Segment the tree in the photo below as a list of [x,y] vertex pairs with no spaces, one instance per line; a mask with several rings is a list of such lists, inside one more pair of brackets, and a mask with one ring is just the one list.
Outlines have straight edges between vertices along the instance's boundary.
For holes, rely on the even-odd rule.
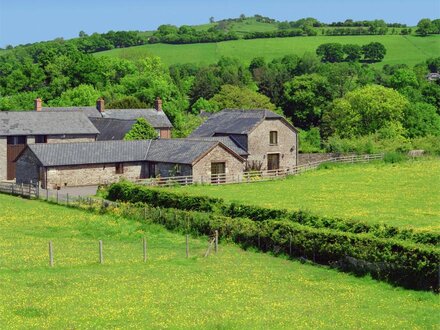
[[336,99],[328,109],[323,117],[324,126],[328,129],[330,134],[335,134],[343,138],[348,138],[361,136],[377,132],[381,130],[392,130],[397,133],[401,133],[403,114],[405,109],[409,104],[408,100],[396,91],[392,89],[377,85],[369,85],[348,93],[342,98]]
[[371,62],[378,62],[382,61],[386,54],[386,49],[384,45],[378,42],[372,42],[362,47],[362,51],[364,56],[364,60]]
[[345,60],[349,62],[356,62],[360,60],[362,52],[362,50],[361,46],[353,44],[345,44],[343,47],[343,51],[346,55]]
[[407,69],[399,69],[394,72],[390,79],[390,85],[395,89],[402,89],[406,87],[418,87],[419,83],[418,82],[417,77],[413,70]]
[[431,58],[425,61],[428,67],[429,71],[433,73],[440,72],[440,57],[435,57],[437,58]]
[[79,37],[81,38],[89,36],[87,34],[87,33],[81,30],[79,33]]
[[126,133],[125,137],[124,135],[124,140],[143,140],[154,139],[158,138],[158,133],[148,122],[145,118],[138,118],[135,123],[132,127],[130,131]]
[[209,19],[209,23],[213,24],[214,22],[215,24],[215,19],[212,15]]
[[132,96],[128,96],[121,99],[113,101],[107,104],[107,108],[112,109],[144,109],[148,107],[146,103],[139,101],[136,97]]
[[316,53],[316,54],[321,57],[322,62],[328,62],[332,63],[337,62],[342,62],[344,54],[343,47],[341,44],[337,43],[325,43],[327,44],[322,44],[317,48]]
[[425,36],[431,33],[432,31],[432,24],[430,19],[428,18],[423,18],[418,22],[417,27],[416,33],[422,36]]
[[421,102],[411,104],[405,108],[403,124],[406,129],[408,137],[412,138],[422,136],[433,135],[440,136],[440,115],[436,113],[436,108],[429,104]]
[[230,85],[223,85],[220,91],[209,100],[210,103],[214,105],[214,108],[219,109],[231,108],[236,109],[262,109],[275,110],[276,108],[265,95],[260,94],[247,88]]
[[59,99],[53,101],[50,105],[67,106],[91,106],[96,104],[96,100],[101,97],[101,93],[92,86],[90,85],[82,84],[77,87],[69,89],[62,93]]
[[308,129],[313,126],[315,127],[319,126],[323,110],[328,103],[332,99],[332,95],[328,81],[325,77],[317,74],[307,74],[296,77],[284,84],[284,93],[285,103],[284,110],[286,114],[292,118],[294,124],[299,127],[304,129]]

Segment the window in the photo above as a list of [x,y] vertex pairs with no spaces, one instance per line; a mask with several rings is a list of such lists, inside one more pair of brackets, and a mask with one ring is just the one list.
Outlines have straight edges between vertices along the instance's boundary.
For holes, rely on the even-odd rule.
[[224,162],[214,162],[216,163],[211,163],[211,183],[224,183],[226,178],[225,176],[226,168],[226,167]]
[[270,131],[270,145],[277,145],[278,143],[278,136],[277,131]]
[[7,144],[10,145],[20,145],[26,144],[26,136],[10,136],[8,137],[7,138]]
[[124,168],[123,163],[119,163],[115,164],[115,173],[118,174],[123,174],[124,172]]
[[47,136],[45,135],[37,135],[39,136],[35,136],[35,143],[47,143]]

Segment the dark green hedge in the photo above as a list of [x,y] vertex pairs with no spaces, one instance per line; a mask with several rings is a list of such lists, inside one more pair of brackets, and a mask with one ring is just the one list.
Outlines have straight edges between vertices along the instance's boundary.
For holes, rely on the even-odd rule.
[[359,275],[370,274],[376,279],[386,281],[406,288],[438,291],[440,253],[437,249],[389,239],[383,239],[375,237],[370,234],[357,234],[341,232],[323,228],[319,229],[306,226],[286,220],[267,220],[259,222],[244,218],[232,218],[210,213],[154,208],[139,204],[137,208],[130,205],[120,205],[124,209],[123,216],[144,221],[146,216],[151,221],[164,225],[167,229],[199,235],[211,235],[215,229],[219,231],[220,238],[227,239],[239,244],[245,248],[253,247],[262,251],[288,255],[307,259],[321,264],[333,266],[339,269],[355,273]]
[[212,198],[204,196],[191,196],[183,194],[178,194],[137,185],[127,182],[120,182],[110,186],[108,192],[108,199],[115,201],[117,200],[135,203],[140,202],[159,207],[208,212],[215,212],[233,218],[248,218],[255,221],[263,221],[273,219],[287,219],[293,222],[309,226],[315,228],[326,228],[354,234],[367,233],[379,238],[390,238],[423,244],[440,245],[440,235],[434,233],[416,232],[410,229],[403,229],[383,224],[369,224],[358,221],[318,216],[302,211],[292,211],[259,207],[234,203],[226,204],[222,199]]

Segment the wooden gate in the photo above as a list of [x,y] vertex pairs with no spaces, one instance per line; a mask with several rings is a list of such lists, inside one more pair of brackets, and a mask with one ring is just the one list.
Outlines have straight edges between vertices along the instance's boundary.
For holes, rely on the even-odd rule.
[[267,170],[277,170],[279,169],[280,159],[280,155],[278,154],[268,154],[267,159],[268,161]]
[[215,163],[211,163],[211,183],[224,183],[225,181],[225,174],[226,170],[225,163],[223,162],[217,162]]
[[19,154],[25,149],[26,145],[27,144],[18,144],[14,145],[10,144],[8,145],[7,146],[7,180],[14,180],[16,176],[16,164],[14,161]]

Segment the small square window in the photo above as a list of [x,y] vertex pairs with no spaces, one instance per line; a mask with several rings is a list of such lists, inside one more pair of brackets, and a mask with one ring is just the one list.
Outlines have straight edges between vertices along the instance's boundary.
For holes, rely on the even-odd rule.
[[278,143],[278,136],[277,131],[270,131],[270,145],[277,145]]

